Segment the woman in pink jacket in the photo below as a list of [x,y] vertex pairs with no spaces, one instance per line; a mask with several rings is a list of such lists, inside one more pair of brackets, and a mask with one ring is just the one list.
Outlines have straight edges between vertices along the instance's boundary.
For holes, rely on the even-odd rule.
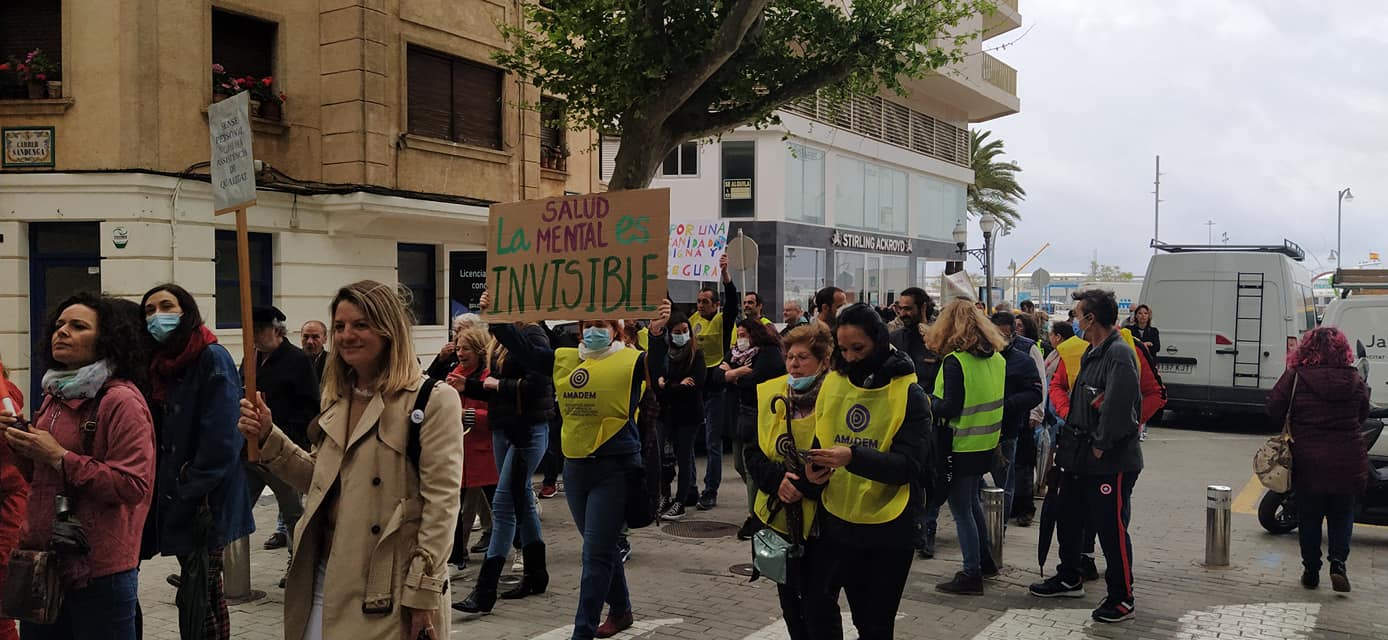
[[[451,562],[458,568],[464,567],[468,554],[468,544],[473,523],[480,515],[489,531],[491,524],[490,500],[495,491],[498,478],[488,417],[488,401],[480,396],[483,383],[490,373],[485,364],[491,338],[486,329],[478,327],[459,330],[455,339],[458,364],[448,375],[446,382],[460,393],[463,405],[464,463],[462,483],[463,493]],[[476,392],[472,397],[463,392],[470,387]]]

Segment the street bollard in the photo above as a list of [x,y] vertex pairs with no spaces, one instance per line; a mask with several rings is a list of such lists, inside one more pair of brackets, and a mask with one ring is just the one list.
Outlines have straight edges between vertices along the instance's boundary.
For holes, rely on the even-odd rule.
[[983,507],[985,515],[985,521],[990,543],[990,550],[994,564],[1000,569],[1003,564],[1003,551],[1005,531],[1006,516],[1004,512],[1005,500],[1005,491],[1000,488],[983,488],[982,493]]
[[249,596],[251,589],[249,559],[249,536],[234,540],[226,546],[223,553],[224,592],[228,600],[242,600]]
[[1208,485],[1207,490],[1206,503],[1207,509],[1205,557],[1205,565],[1212,567],[1228,567],[1230,562],[1231,510],[1232,500],[1230,486]]

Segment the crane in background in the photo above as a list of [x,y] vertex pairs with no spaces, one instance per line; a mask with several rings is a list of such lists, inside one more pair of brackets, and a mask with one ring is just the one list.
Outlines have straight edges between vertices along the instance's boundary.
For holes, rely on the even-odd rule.
[[[1018,273],[1024,270],[1042,253],[1052,245],[1048,241],[1027,260],[1023,264],[1018,267],[1014,260],[1009,266],[1012,272],[1011,277],[1011,289],[1014,299],[1018,297],[1017,292],[1017,279]],[[1015,301],[1020,305],[1020,300]]]

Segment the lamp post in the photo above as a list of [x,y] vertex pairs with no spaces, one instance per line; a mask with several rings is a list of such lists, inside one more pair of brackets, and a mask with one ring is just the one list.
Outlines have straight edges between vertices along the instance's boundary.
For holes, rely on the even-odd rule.
[[1344,202],[1352,202],[1354,198],[1348,186],[1338,192],[1337,203],[1337,247],[1336,251],[1337,261],[1337,270],[1343,266],[1342,250],[1341,246],[1342,240],[1342,207]]
[[964,220],[958,221],[952,233],[958,252],[961,256],[961,263],[965,256],[972,256],[978,259],[985,272],[985,303],[990,311],[992,307],[992,250],[993,233],[996,228],[997,222],[995,216],[990,213],[985,213],[980,217],[979,225],[984,235],[984,247],[980,249],[966,249],[967,239],[967,226]]

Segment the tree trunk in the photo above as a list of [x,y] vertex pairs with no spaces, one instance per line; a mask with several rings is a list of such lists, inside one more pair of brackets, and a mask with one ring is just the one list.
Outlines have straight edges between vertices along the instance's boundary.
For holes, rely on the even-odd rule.
[[613,172],[608,182],[609,191],[640,189],[648,187],[664,158],[675,145],[668,137],[656,132],[645,132],[628,128],[622,134]]

